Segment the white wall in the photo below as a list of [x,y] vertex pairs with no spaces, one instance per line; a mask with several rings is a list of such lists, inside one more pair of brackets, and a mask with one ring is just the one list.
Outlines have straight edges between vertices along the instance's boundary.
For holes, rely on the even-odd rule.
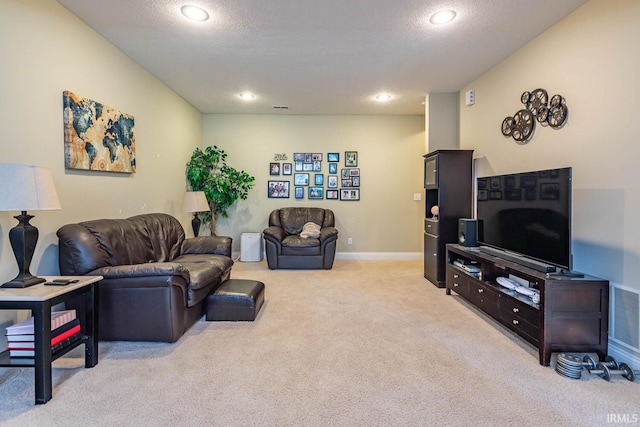
[[[266,227],[269,213],[274,209],[287,206],[319,206],[331,208],[334,212],[340,234],[337,249],[338,253],[388,253],[412,253],[415,258],[422,250],[421,236],[424,201],[413,201],[413,193],[423,194],[422,181],[422,170],[424,150],[424,116],[335,116],[215,115],[203,115],[203,142],[205,146],[216,145],[227,152],[229,165],[246,171],[256,177],[256,184],[247,201],[239,201],[229,212],[231,218],[218,220],[218,233],[234,237],[234,251],[239,251],[240,233],[245,232],[260,232]],[[269,177],[269,164],[277,153],[285,153],[292,163],[294,152],[319,152],[323,154],[322,172],[325,176],[325,190],[328,171],[327,152],[340,152],[339,173],[344,164],[344,154],[346,150],[358,151],[358,165],[361,175],[361,200],[357,202],[325,200],[309,201],[306,192],[304,201],[293,198],[293,177]],[[291,199],[268,199],[266,182],[270,179],[286,179],[291,181]],[[353,238],[353,245],[347,246],[347,237]]]
[[[640,38],[640,2],[633,0],[592,0],[537,38],[499,65],[460,91],[460,127],[461,149],[474,149],[479,172],[484,175],[569,166],[573,167],[573,241],[574,269],[605,278],[616,284],[639,290],[638,269],[640,262],[640,177],[638,136],[640,132],[638,101],[640,97],[640,60],[637,43]],[[500,131],[502,120],[524,106],[520,102],[521,93],[543,87],[552,95],[558,93],[566,98],[569,111],[567,124],[561,129],[537,126],[534,135],[526,145],[517,145],[513,139],[503,137]],[[471,107],[464,107],[464,93],[469,89],[475,89],[477,103]]]
[[[60,211],[29,212],[36,217],[31,221],[41,232],[31,269],[32,274],[58,274],[56,229],[67,223],[106,217],[125,217],[144,212],[164,212],[176,215],[190,231],[189,215],[179,211],[186,184],[184,172],[186,164],[194,148],[201,145],[201,114],[194,108],[53,0],[2,0],[0,4],[0,95],[1,161],[42,165],[51,168],[62,207]],[[137,151],[137,173],[123,174],[68,171],[64,168],[62,93],[66,89],[134,116]],[[9,231],[17,222],[13,217],[18,212],[0,212],[0,283],[12,279],[17,273],[16,262],[7,237]],[[0,312],[0,323],[14,316],[13,312]]]

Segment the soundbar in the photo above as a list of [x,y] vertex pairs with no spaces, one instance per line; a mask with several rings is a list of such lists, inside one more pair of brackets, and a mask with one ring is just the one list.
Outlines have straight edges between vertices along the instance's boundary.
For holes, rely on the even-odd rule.
[[480,246],[479,251],[484,253],[504,259],[543,273],[552,273],[556,271],[556,267],[548,264],[544,263],[516,254],[510,253],[506,251],[486,246]]

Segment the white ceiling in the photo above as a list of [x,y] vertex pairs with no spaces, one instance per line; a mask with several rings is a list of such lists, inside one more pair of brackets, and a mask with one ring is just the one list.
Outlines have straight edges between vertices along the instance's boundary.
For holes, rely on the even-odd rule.
[[[226,0],[57,0],[63,5],[134,60],[204,113],[295,114],[424,114],[422,103],[427,93],[456,92],[587,1],[584,0]],[[194,4],[205,8],[212,17],[204,23],[189,21],[179,13],[183,4]],[[428,17],[440,9],[455,9],[458,15],[452,23],[440,26],[429,25]],[[375,94],[384,91],[393,95],[393,100],[382,104],[373,100]],[[256,98],[250,102],[242,101],[237,95],[243,91],[255,92]],[[289,110],[274,110],[272,105],[287,105]]]

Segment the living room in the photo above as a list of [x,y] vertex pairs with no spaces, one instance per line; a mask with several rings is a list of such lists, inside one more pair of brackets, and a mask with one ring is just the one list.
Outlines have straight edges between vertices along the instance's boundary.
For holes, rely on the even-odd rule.
[[[123,218],[145,212],[163,212],[176,216],[188,231],[190,215],[180,211],[185,188],[184,166],[195,149],[215,144],[227,150],[230,164],[257,177],[257,183],[246,201],[239,201],[230,212],[230,218],[219,220],[218,233],[234,237],[234,251],[238,253],[241,232],[261,232],[271,209],[282,206],[282,200],[267,198],[268,164],[276,153],[358,150],[363,183],[360,203],[332,202],[340,232],[337,260],[420,260],[422,252],[423,201],[413,201],[413,193],[425,194],[422,185],[422,155],[439,148],[473,149],[477,176],[569,166],[573,167],[573,245],[574,269],[607,279],[614,285],[640,294],[640,286],[631,267],[640,263],[639,225],[640,193],[633,177],[640,173],[635,164],[635,138],[640,130],[634,100],[640,96],[637,78],[640,68],[635,45],[640,35],[640,5],[634,0],[590,0],[499,64],[455,93],[427,95],[427,103],[447,103],[453,97],[458,124],[454,141],[458,146],[443,145],[429,137],[430,114],[408,116],[323,116],[210,114],[200,112],[54,0],[11,0],[0,2],[0,44],[4,59],[0,70],[3,141],[2,161],[43,165],[51,169],[63,209],[36,213],[33,222],[41,232],[31,271],[38,275],[55,275],[58,271],[56,230],[64,224],[99,218]],[[64,169],[62,94],[66,89],[132,114],[136,119],[137,171],[132,175],[72,172]],[[566,97],[569,113],[566,125],[558,129],[538,126],[529,143],[521,145],[500,134],[500,122],[520,108],[520,94],[541,87]],[[6,234],[15,224],[14,213],[4,212],[0,215],[0,276],[14,277],[16,266]],[[610,340],[610,353],[639,367],[638,329],[634,336]],[[619,324],[638,325],[638,307],[611,306],[612,326]],[[476,105],[465,107],[465,92],[475,90]],[[0,324],[15,321],[16,313],[0,312]],[[327,202],[306,201],[309,205],[322,206]]]

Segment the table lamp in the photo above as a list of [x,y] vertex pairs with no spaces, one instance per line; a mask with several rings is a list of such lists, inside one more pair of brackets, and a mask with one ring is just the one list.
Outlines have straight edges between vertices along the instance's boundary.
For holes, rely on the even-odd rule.
[[195,238],[199,233],[200,225],[201,221],[198,216],[198,212],[209,211],[210,207],[208,203],[204,191],[197,191],[195,192],[187,192],[183,200],[183,212],[193,212],[194,216],[192,220],[192,226]]
[[38,229],[29,223],[33,216],[27,214],[27,210],[55,210],[61,208],[50,170],[44,167],[30,165],[6,163],[0,163],[0,211],[21,211],[20,215],[14,217],[20,222],[9,231],[9,238],[19,269],[18,275],[12,280],[1,285],[2,287],[17,288],[22,288],[45,282],[45,279],[34,276],[30,273],[30,266],[39,234]]

